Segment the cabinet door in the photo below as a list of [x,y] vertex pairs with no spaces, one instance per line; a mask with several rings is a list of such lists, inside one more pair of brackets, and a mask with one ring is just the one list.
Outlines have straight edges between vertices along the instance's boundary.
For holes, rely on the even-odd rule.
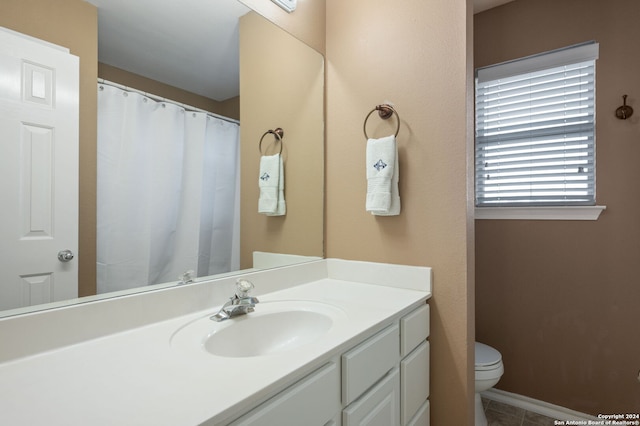
[[298,426],[302,424],[312,426],[322,426],[332,419],[340,409],[340,369],[333,361],[326,365],[264,403],[232,423],[233,426],[262,426],[266,425],[289,426]]
[[429,342],[425,341],[412,352],[404,359],[400,363],[402,387],[401,418],[403,425],[406,425],[428,398],[429,394]]
[[394,368],[377,384],[373,388],[363,395],[355,402],[347,407],[343,412],[343,426],[395,426],[400,424],[400,380],[398,368]]

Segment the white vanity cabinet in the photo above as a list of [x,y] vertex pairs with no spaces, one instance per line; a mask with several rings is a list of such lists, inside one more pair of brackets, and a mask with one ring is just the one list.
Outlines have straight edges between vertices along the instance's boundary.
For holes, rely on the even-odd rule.
[[340,385],[340,370],[336,362],[331,361],[307,376],[303,379],[286,389],[232,423],[231,426],[258,426],[273,425],[281,426],[322,425],[330,422],[336,412],[340,410],[341,406],[339,395],[335,391]]
[[429,376],[430,357],[428,336],[429,332],[429,305],[426,304],[400,319],[401,339],[401,354],[400,371],[402,387],[401,406],[401,425],[408,426],[429,425]]
[[429,425],[429,344],[427,340],[429,333],[429,306],[425,304],[400,319],[398,323],[393,324],[360,344],[342,356],[342,368],[343,404],[347,406],[343,411],[342,426],[377,425],[406,425],[422,426]]
[[355,426],[363,425],[406,426],[429,426],[429,344],[427,340],[429,333],[429,307],[426,303],[375,334],[364,337],[362,341],[339,356],[335,356],[321,367],[231,423],[230,426],[262,426],[266,425]]

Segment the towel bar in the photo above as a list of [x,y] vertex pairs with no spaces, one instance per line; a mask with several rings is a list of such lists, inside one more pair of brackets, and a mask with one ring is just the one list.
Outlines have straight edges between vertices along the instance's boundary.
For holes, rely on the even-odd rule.
[[284,133],[283,129],[278,127],[274,130],[269,130],[264,133],[260,139],[259,146],[259,150],[262,155],[262,144],[264,137],[268,134],[274,134],[276,138],[277,142],[280,142],[280,150],[279,154],[282,154],[283,147],[283,143],[282,139],[284,135]]
[[373,112],[378,111],[378,115],[385,120],[389,118],[395,113],[397,120],[397,128],[395,134],[396,138],[400,128],[400,117],[396,111],[391,105],[387,104],[380,104],[382,105],[377,105],[374,109],[369,112],[365,118],[363,127],[365,138],[369,139],[366,129],[366,125],[369,118]]

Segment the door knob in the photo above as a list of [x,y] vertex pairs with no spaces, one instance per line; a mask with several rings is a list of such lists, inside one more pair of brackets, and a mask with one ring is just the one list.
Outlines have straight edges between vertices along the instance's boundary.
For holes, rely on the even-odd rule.
[[74,257],[74,253],[70,250],[63,250],[58,252],[58,257],[59,261],[63,262],[67,262],[71,261]]

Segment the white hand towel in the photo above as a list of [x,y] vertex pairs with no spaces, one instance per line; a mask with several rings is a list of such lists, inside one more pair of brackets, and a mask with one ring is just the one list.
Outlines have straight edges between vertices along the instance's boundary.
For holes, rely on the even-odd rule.
[[384,216],[395,216],[400,214],[401,209],[401,205],[399,193],[399,163],[398,156],[396,151],[394,167],[394,171],[391,182],[391,202],[390,206],[388,210],[384,212],[372,212],[373,215]]
[[271,213],[267,213],[268,216],[282,216],[286,214],[286,204],[284,196],[284,167],[282,155],[278,154],[279,160],[279,168],[278,191],[277,206],[275,212]]
[[371,139],[367,140],[366,159],[367,193],[366,202],[366,210],[375,215],[398,215],[400,212],[400,201],[398,187],[399,174],[398,165],[397,145],[394,135],[378,139]]
[[284,199],[284,171],[282,158],[280,154],[276,154],[271,156],[262,156],[260,160],[259,181],[258,181],[260,191],[258,205],[258,212],[269,215],[284,215],[286,211],[286,207]]

